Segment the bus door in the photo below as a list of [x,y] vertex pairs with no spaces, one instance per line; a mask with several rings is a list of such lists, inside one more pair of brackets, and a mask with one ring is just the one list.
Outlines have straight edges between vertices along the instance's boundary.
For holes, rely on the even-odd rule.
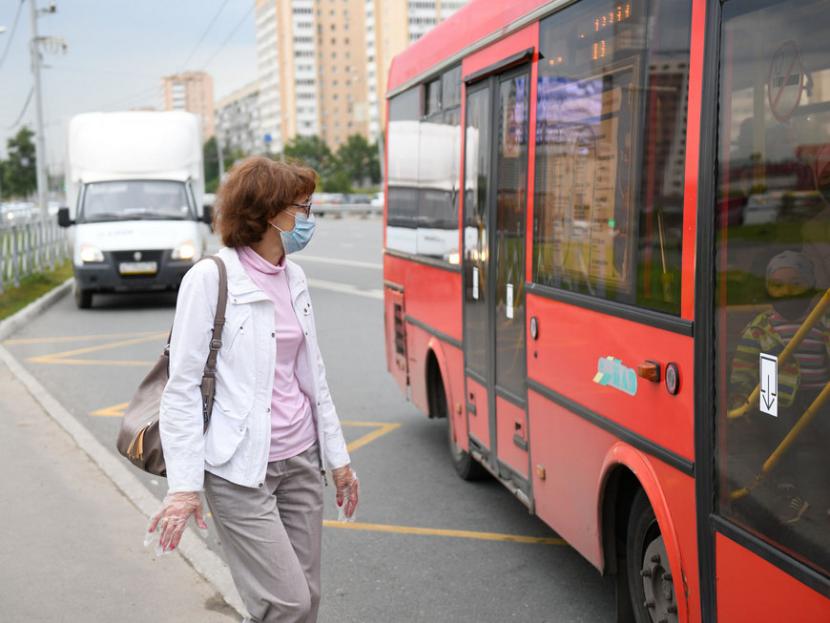
[[707,269],[715,276],[713,342],[709,350],[715,354],[713,398],[704,411],[704,423],[714,414],[715,433],[702,436],[712,444],[715,471],[701,470],[702,476],[714,477],[709,494],[701,500],[715,530],[703,539],[714,558],[713,589],[717,621],[769,620],[830,621],[830,326],[830,47],[826,35],[830,22],[826,2],[818,0],[767,1],[733,0],[724,4],[721,17],[719,79],[721,104],[717,110],[716,225],[714,237],[714,264]]
[[464,307],[466,387],[471,450],[525,502],[529,494],[526,395],[524,258],[528,168],[529,66],[525,65],[468,85],[466,107],[465,194],[463,273],[465,298]]

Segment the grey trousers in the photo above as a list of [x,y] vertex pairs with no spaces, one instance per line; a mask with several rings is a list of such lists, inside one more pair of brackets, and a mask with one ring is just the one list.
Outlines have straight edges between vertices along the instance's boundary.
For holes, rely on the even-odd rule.
[[205,478],[205,494],[235,585],[254,623],[314,623],[317,619],[320,597],[320,564],[322,531],[323,487],[318,458],[317,444],[302,453],[289,459],[269,463],[264,485],[255,489],[239,486],[206,471]]

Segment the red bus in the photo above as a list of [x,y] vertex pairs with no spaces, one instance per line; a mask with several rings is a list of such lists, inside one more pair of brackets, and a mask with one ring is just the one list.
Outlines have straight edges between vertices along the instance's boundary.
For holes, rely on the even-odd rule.
[[830,621],[830,241],[830,3],[824,0],[473,0],[393,60],[389,75],[386,128],[384,282],[388,369],[414,404],[431,417],[447,418],[450,451],[460,477],[470,480],[489,472],[603,573],[617,575],[619,621]]

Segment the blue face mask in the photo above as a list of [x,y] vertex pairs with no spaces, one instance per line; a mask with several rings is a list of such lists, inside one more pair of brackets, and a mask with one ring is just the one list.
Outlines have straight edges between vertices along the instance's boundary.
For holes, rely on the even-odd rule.
[[294,253],[302,250],[308,244],[312,237],[317,223],[313,217],[307,218],[304,214],[298,213],[294,213],[295,224],[293,229],[289,231],[285,231],[272,223],[268,223],[280,232],[282,242],[286,254]]

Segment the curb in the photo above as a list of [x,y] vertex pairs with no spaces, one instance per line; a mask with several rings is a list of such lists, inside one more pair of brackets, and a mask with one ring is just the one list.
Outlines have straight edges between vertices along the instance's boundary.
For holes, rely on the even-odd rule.
[[0,322],[0,341],[5,339],[33,319],[45,311],[70,292],[75,278],[69,278],[67,281],[56,287],[11,316]]
[[[72,437],[75,442],[142,514],[148,519],[158,511],[159,502],[132,472],[133,468],[112,453],[96,438],[66,409],[4,347],[0,344],[0,358],[51,418]],[[236,589],[227,566],[216,553],[209,549],[203,540],[196,535],[193,528],[188,528],[178,547],[179,554],[208,582],[216,589],[228,605],[237,611],[242,617],[248,614]],[[71,279],[0,324],[0,339],[4,339],[13,330],[43,311],[69,291]]]

